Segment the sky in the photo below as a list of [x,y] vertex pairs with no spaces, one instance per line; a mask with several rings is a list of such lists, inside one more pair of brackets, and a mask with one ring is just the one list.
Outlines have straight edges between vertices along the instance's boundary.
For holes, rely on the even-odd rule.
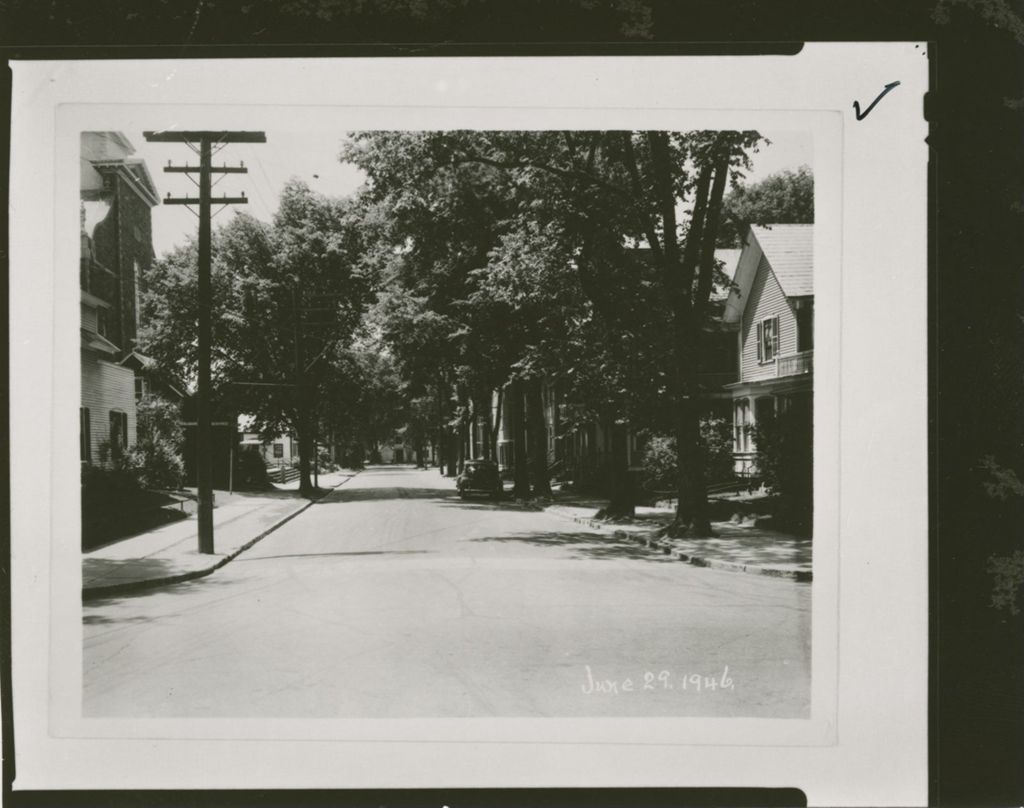
[[[345,135],[268,130],[266,144],[230,144],[214,157],[214,165],[236,166],[241,160],[249,170],[247,174],[226,174],[213,189],[214,199],[222,194],[239,197],[243,191],[250,201],[247,205],[233,205],[214,216],[214,227],[234,214],[232,210],[244,211],[267,222],[273,217],[281,190],[291,177],[303,180],[314,190],[329,196],[343,196],[353,193],[364,180],[358,168],[338,161]],[[197,165],[198,158],[187,145],[176,143],[148,143],[140,132],[124,132],[136,150],[134,157],[145,159],[160,197],[196,195],[198,191],[186,174],[164,174],[163,169],[168,163]],[[772,142],[752,157],[753,167],[746,182],[756,182],[777,171],[813,164],[812,136],[806,131],[766,132],[765,136]],[[197,233],[197,218],[187,207],[161,205],[152,212],[154,252],[160,256]]]

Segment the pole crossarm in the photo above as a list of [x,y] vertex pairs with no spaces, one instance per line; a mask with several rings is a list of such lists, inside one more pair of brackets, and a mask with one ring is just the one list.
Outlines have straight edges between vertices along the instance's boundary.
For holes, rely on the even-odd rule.
[[148,142],[168,142],[191,143],[206,141],[212,143],[266,143],[266,137],[265,132],[253,131],[196,130],[178,131],[174,130],[164,130],[160,131],[146,131],[142,133]]
[[[222,167],[210,166],[210,173],[233,174],[241,174],[248,173],[248,168],[243,165],[238,166],[220,166]],[[200,173],[202,170],[201,166],[193,166],[189,165],[181,166],[168,165],[162,168],[165,173]]]
[[[173,205],[198,205],[202,200],[198,197],[172,197],[168,196],[163,201],[164,204]],[[247,204],[249,200],[244,194],[239,197],[231,197],[223,196],[219,198],[215,197],[210,197],[210,203],[223,205],[230,204]]]

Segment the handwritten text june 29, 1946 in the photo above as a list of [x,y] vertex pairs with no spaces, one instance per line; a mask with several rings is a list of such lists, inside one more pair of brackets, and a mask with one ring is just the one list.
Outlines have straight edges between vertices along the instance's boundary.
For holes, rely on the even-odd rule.
[[601,694],[610,695],[664,691],[699,692],[726,690],[735,690],[735,685],[727,665],[720,674],[707,675],[696,673],[677,673],[667,670],[654,671],[648,670],[642,671],[636,676],[629,676],[622,678],[609,678],[597,676],[590,666],[585,665],[585,680],[580,687],[584,695]]

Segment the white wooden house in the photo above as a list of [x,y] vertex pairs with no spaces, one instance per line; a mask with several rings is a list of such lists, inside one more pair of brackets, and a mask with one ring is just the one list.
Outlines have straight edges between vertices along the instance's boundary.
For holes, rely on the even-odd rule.
[[725,388],[730,391],[733,405],[735,471],[739,476],[756,475],[756,448],[752,428],[784,409],[797,408],[811,418],[813,394],[814,301],[813,288],[813,224],[775,224],[750,227],[745,237],[734,280],[734,286],[726,302],[722,321],[737,330],[738,380]]

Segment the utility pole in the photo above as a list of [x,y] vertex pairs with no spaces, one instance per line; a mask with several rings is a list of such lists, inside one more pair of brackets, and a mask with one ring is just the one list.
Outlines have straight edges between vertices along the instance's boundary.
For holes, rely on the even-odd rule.
[[[246,167],[212,166],[212,157],[215,145],[218,150],[228,143],[266,143],[264,132],[222,131],[148,131],[143,133],[146,141],[184,143],[199,154],[200,166],[166,166],[164,172],[171,173],[198,174],[199,197],[166,197],[163,204],[198,205],[199,230],[198,241],[198,313],[197,429],[198,549],[200,553],[214,554],[213,505],[213,456],[211,410],[211,318],[212,296],[211,271],[211,236],[212,174],[247,173]],[[247,204],[244,194],[240,197],[223,196],[215,201],[220,205]]]

